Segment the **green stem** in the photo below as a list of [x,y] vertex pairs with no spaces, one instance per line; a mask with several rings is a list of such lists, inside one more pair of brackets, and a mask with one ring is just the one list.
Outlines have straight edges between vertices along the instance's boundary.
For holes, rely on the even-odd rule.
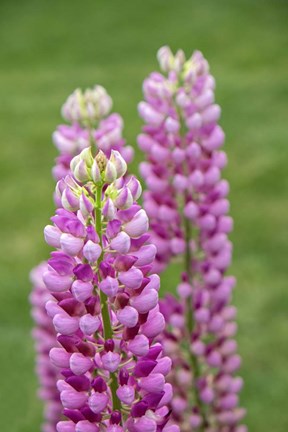
[[116,373],[110,373],[111,381],[110,387],[111,389],[113,406],[113,410],[118,410],[120,413],[121,411],[121,404],[119,399],[117,396],[116,392],[118,388],[118,382],[117,378]]
[[[186,249],[185,250],[185,268],[188,278],[189,284],[193,287],[193,276],[192,269],[191,265],[192,257],[190,246],[190,242],[192,235],[191,225],[188,219],[183,216]],[[186,324],[188,342],[191,340],[191,335],[193,331],[195,324],[193,315],[192,300],[192,296],[189,296],[186,301]],[[201,431],[205,431],[205,427],[208,426],[208,423],[206,415],[205,408],[200,398],[199,392],[195,384],[193,385],[195,401],[199,409],[200,414],[202,418],[203,422],[199,430]],[[200,367],[197,359],[191,351],[189,342],[189,357],[191,367],[195,380],[199,379],[201,375]]]
[[[102,319],[103,323],[104,337],[105,340],[113,338],[113,332],[111,324],[109,311],[108,304],[108,298],[106,294],[100,290],[100,298]],[[97,186],[96,189],[95,215],[95,223],[96,231],[99,237],[99,243],[102,248],[102,214],[101,210],[102,194],[102,186]],[[110,373],[111,382],[110,386],[112,397],[113,406],[113,410],[117,410],[121,411],[121,405],[120,401],[117,396],[116,392],[118,387],[118,382],[117,377],[115,373]],[[103,259],[103,251],[98,260],[98,269],[100,264]]]

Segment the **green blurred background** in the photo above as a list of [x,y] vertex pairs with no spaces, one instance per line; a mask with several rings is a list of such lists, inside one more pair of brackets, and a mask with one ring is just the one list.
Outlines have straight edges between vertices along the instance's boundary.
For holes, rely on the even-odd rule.
[[[60,120],[60,106],[73,89],[99,83],[105,86],[113,97],[115,110],[121,112],[125,121],[125,136],[133,145],[141,124],[136,112],[136,106],[141,97],[141,84],[145,76],[156,67],[155,52],[164,44],[169,44],[174,50],[181,47],[189,54],[196,48],[201,50],[208,59],[217,81],[217,100],[223,108],[221,123],[227,133],[226,148],[230,162],[225,174],[231,183],[232,214],[235,219],[233,273],[237,275],[238,285],[234,298],[239,310],[239,348],[244,360],[241,372],[246,382],[241,403],[248,408],[247,424],[252,432],[288,432],[287,398],[288,386],[288,291],[287,287],[288,217],[288,120],[287,116],[288,84],[288,1],[241,0],[144,0],[84,0],[80,2],[65,0],[0,0],[1,68],[0,74],[1,200],[1,274],[0,307],[1,432],[19,432],[38,431],[41,418],[41,404],[35,396],[36,382],[33,372],[33,346],[30,337],[31,322],[27,297],[30,289],[28,274],[30,268],[48,255],[48,248],[44,245],[42,230],[53,210],[52,196],[53,184],[50,172],[56,152],[49,137]],[[172,290],[177,270],[173,268],[169,277],[163,277],[162,288]],[[142,156],[137,153],[136,163]],[[137,172],[137,162],[132,168]]]

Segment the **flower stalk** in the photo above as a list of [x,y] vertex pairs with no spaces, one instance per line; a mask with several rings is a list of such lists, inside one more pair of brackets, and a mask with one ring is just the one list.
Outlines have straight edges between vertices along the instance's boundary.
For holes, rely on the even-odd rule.
[[[99,238],[99,244],[101,248],[103,248],[102,235],[102,211],[101,207],[102,199],[102,190],[103,186],[101,185],[96,187],[95,212],[95,228]],[[105,340],[112,339],[113,335],[109,314],[108,305],[107,303],[108,299],[107,295],[102,291],[100,291],[101,311],[103,320],[104,338]],[[103,259],[103,251],[98,259],[98,269]],[[100,273],[99,276],[100,278]]]
[[[102,314],[103,328],[104,338],[106,341],[113,338],[114,336],[109,314],[108,303],[108,298],[106,294],[100,290],[101,314]],[[96,232],[97,232],[99,239],[99,243],[101,248],[103,247],[102,234],[102,211],[101,207],[102,199],[103,186],[96,186],[95,213]],[[117,377],[114,372],[110,372],[111,383],[110,388],[111,388],[113,409],[115,411],[121,412],[121,404],[119,399],[117,396],[117,392],[118,386]],[[98,260],[98,269],[103,258],[103,254],[102,252]]]

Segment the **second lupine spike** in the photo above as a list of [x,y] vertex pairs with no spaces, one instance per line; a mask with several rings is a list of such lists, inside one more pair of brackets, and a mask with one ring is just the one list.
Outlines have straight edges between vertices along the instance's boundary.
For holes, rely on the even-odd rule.
[[224,141],[224,133],[218,122],[221,110],[214,102],[215,80],[209,72],[208,62],[198,50],[187,61],[181,49],[174,56],[169,47],[162,47],[158,53],[159,64],[164,74],[154,72],[143,82],[145,100],[139,104],[139,112],[145,123],[142,134],[138,137],[139,148],[147,154],[147,161],[141,164],[140,171],[148,187],[144,194],[144,207],[150,219],[152,240],[157,246],[155,271],[163,271],[174,257],[182,257],[183,271],[177,289],[180,301],[169,294],[160,304],[168,325],[162,339],[166,353],[173,359],[173,368],[168,378],[173,385],[175,395],[171,403],[172,414],[182,431],[229,432],[246,432],[246,426],[240,424],[245,412],[238,404],[238,394],[242,386],[242,379],[234,376],[240,365],[240,358],[237,352],[237,345],[233,338],[237,328],[234,321],[236,310],[230,305],[232,292],[235,282],[234,277],[224,275],[231,261],[232,246],[227,236],[233,225],[231,217],[227,215],[229,208],[227,197],[229,186],[227,181],[221,179],[221,171],[226,165],[226,154],[220,149]]
[[[71,162],[72,172],[76,170],[80,160],[85,162],[85,177],[76,183],[71,177],[66,177],[57,188],[58,200],[65,208],[59,206],[52,220],[54,225],[45,229],[46,242],[57,249],[51,256],[48,270],[44,275],[44,282],[56,301],[47,303],[47,310],[53,321],[61,347],[55,347],[50,352],[51,363],[61,370],[62,378],[57,382],[66,420],[57,423],[57,432],[96,432],[103,429],[112,432],[156,431],[177,432],[180,428],[170,423],[168,404],[172,396],[171,384],[165,382],[165,378],[171,367],[171,361],[162,355],[162,345],[154,340],[164,328],[165,323],[158,304],[159,277],[150,273],[156,250],[155,246],[150,243],[147,236],[148,220],[146,213],[136,202],[141,189],[136,178],[130,179],[129,195],[121,194],[129,184],[121,180],[126,171],[126,164],[118,151],[113,152],[109,159],[100,152],[93,159],[85,152]],[[96,182],[91,170],[96,163],[99,174]],[[80,199],[83,195],[90,204],[80,207]],[[70,198],[62,200],[63,195]]]

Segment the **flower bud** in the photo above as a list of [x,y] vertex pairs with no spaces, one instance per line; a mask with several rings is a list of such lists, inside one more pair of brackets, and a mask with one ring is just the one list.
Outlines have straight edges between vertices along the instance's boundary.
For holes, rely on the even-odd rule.
[[71,256],[76,256],[81,250],[84,244],[84,243],[83,239],[75,237],[71,234],[63,233],[60,238],[61,249],[66,253]]
[[180,432],[180,429],[178,425],[174,424],[168,424],[163,430],[163,432]]
[[105,279],[100,282],[99,287],[103,293],[104,292],[108,297],[113,297],[117,294],[119,285],[117,279],[115,279],[109,276],[108,275]]
[[118,353],[115,353],[111,351],[108,352],[102,356],[102,360],[103,366],[104,369],[109,371],[110,372],[115,372],[117,369],[120,363],[120,357]]
[[94,160],[90,171],[91,176],[93,181],[96,185],[101,184],[102,180],[102,179],[99,167],[97,162],[95,158]]
[[201,389],[200,395],[201,399],[205,404],[209,404],[213,401],[214,397],[214,393],[212,389],[208,387],[205,387],[202,391]]
[[120,272],[118,276],[119,281],[128,288],[136,289],[140,288],[141,285],[143,280],[143,273],[138,269],[134,267],[133,267],[128,270],[129,271]]
[[157,424],[155,420],[151,418],[144,416],[143,416],[138,420],[136,421],[135,426],[135,432],[156,432],[157,428]]
[[139,313],[144,314],[148,312],[156,306],[158,302],[158,293],[156,290],[152,289],[148,291],[144,290],[139,296],[132,297],[130,301],[131,306],[133,306]]
[[160,373],[153,373],[146,377],[140,378],[139,383],[140,388],[148,392],[155,393],[161,392],[163,390],[165,382],[164,376]]
[[56,314],[53,319],[53,323],[56,331],[64,335],[70,335],[74,333],[79,327],[79,322],[77,318],[75,317],[71,317],[68,315],[60,314]]
[[84,374],[91,368],[93,364],[89,357],[85,357],[83,354],[79,353],[73,353],[70,358],[70,368],[72,372],[76,375],[82,375]]
[[102,212],[104,217],[109,221],[111,221],[115,219],[116,215],[116,208],[113,202],[110,198],[108,198],[105,203]]
[[188,182],[187,177],[181,174],[176,174],[173,179],[173,185],[176,190],[181,193],[182,192],[187,188],[188,184]]
[[79,204],[80,210],[83,216],[85,217],[89,216],[93,212],[94,208],[93,204],[87,196],[82,192],[82,193],[79,200]]
[[199,213],[198,206],[193,202],[191,201],[187,203],[184,208],[184,213],[185,217],[186,217],[194,222],[197,217]]
[[79,182],[84,183],[88,181],[89,180],[89,176],[87,166],[84,160],[80,160],[75,167],[73,171],[72,171],[74,176]]
[[180,297],[185,299],[192,295],[192,288],[190,284],[186,282],[181,282],[177,287],[177,291]]
[[136,309],[130,306],[125,306],[124,308],[118,311],[117,316],[118,319],[120,323],[129,328],[133,328],[137,324],[139,316],[139,315]]
[[160,373],[165,376],[171,371],[172,364],[172,360],[167,356],[166,356],[159,359],[154,369],[153,368],[153,373]]
[[108,394],[95,392],[95,393],[90,396],[89,399],[88,403],[91,410],[95,413],[101,413],[106,407],[108,403],[109,399],[107,395]]
[[141,247],[138,251],[134,252],[133,251],[133,256],[137,258],[137,260],[135,264],[137,267],[141,267],[152,263],[155,257],[157,250],[156,251],[156,246],[153,244],[149,244]]
[[151,320],[149,315],[148,318],[146,322],[142,326],[142,332],[149,338],[153,338],[155,337],[163,331],[165,327],[165,320],[163,316],[160,312],[156,312],[158,313],[152,315]]
[[75,423],[72,421],[59,421],[56,426],[56,428],[57,432],[75,432]]
[[65,390],[60,393],[60,398],[64,408],[73,409],[78,409],[84,406],[87,400],[87,397],[86,393],[82,392],[78,392],[71,388],[71,390]]
[[113,163],[109,160],[108,160],[105,168],[104,175],[104,181],[107,183],[112,183],[116,180],[117,176],[117,173],[116,168]]
[[69,211],[74,212],[78,210],[79,208],[79,199],[70,188],[71,187],[66,187],[63,192],[62,194],[61,201],[63,208]]
[[131,243],[130,238],[125,232],[121,231],[116,237],[112,239],[110,246],[111,246],[111,249],[124,254],[128,252],[130,248]]
[[170,403],[172,399],[173,395],[173,389],[171,384],[170,383],[166,383],[164,386],[163,391],[164,389],[164,394],[159,404],[159,407],[162,407]]
[[120,191],[114,202],[117,208],[122,209],[126,209],[130,207],[133,203],[133,198],[132,194],[127,186],[124,186]]
[[164,72],[169,72],[172,68],[174,61],[174,57],[169,47],[168,46],[164,46],[160,48],[157,53],[157,59],[159,63],[160,69]]
[[123,227],[124,230],[130,237],[135,238],[139,237],[146,232],[147,232],[148,228],[148,218],[146,212],[142,209],[135,214],[135,216],[130,220],[132,221],[127,222]]
[[131,406],[135,398],[135,392],[134,387],[128,385],[124,385],[119,387],[118,388],[116,392],[116,393],[121,402],[127,405]]
[[92,386],[95,391],[96,392],[101,393],[106,391],[107,389],[107,385],[105,381],[102,377],[98,376],[92,381]]
[[92,242],[94,241],[88,240],[88,242],[84,245],[83,250],[83,254],[88,261],[92,263],[98,262],[97,261],[100,256],[102,252],[102,250],[99,244]]
[[82,302],[86,300],[90,297],[91,297],[93,289],[93,284],[90,282],[84,282],[81,280],[75,280],[72,285],[71,289],[73,295],[76,300]]
[[43,274],[43,280],[48,290],[52,292],[63,292],[70,288],[71,285],[73,280],[71,276],[61,276],[57,273],[52,271],[48,271]]
[[82,421],[77,422],[75,430],[75,432],[99,432],[99,427],[96,425],[92,423],[87,420],[80,420]]
[[127,165],[124,159],[118,151],[114,150],[111,151],[110,161],[114,166],[116,170],[116,178],[118,178],[123,177],[127,170]]
[[82,332],[86,335],[91,335],[98,330],[101,324],[100,318],[97,316],[93,316],[90,314],[85,314],[80,318],[79,325]]
[[79,264],[75,267],[74,267],[73,271],[76,277],[84,282],[89,282],[93,280],[94,274],[92,269],[90,265],[88,264]]
[[62,233],[61,232],[57,227],[49,225],[47,225],[44,229],[44,234],[45,240],[48,245],[56,248],[60,248],[60,237]]
[[139,356],[143,356],[147,354],[149,350],[149,341],[147,337],[143,335],[136,335],[135,338],[128,343],[128,347],[129,349],[134,355]]
[[142,188],[140,182],[133,176],[132,176],[126,185],[129,189],[135,201],[138,200],[141,195],[142,191]]
[[213,130],[209,137],[207,139],[203,140],[202,139],[202,144],[205,149],[209,151],[213,151],[213,150],[217,149],[223,145],[225,137],[225,135],[221,127],[217,125]]
[[164,115],[155,109],[149,104],[145,102],[140,102],[138,105],[138,109],[139,115],[143,118],[145,122],[150,123],[156,126],[160,125],[164,119]]
[[55,347],[51,349],[49,355],[51,362],[53,365],[59,368],[68,368],[69,366],[69,362],[71,354],[62,348],[57,348]]

